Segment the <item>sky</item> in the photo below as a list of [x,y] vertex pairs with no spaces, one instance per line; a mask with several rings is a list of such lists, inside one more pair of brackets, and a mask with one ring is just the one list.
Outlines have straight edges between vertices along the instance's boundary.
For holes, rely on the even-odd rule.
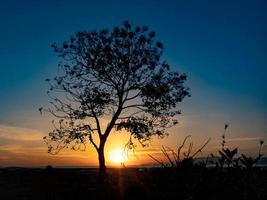
[[[196,149],[210,137],[211,141],[199,156],[204,156],[211,152],[215,154],[220,147],[220,141],[225,122],[230,125],[226,137],[229,147],[239,146],[239,153],[253,155],[257,154],[260,139],[267,141],[267,59],[266,55],[267,51],[267,2],[263,0],[248,1],[244,0],[221,1],[195,0],[179,1],[161,0],[109,1],[55,0],[37,1],[1,0],[0,5],[0,135],[0,166],[45,166],[49,164],[57,166],[91,166],[97,164],[96,155],[89,146],[85,152],[72,152],[66,149],[55,156],[47,154],[47,149],[42,139],[52,128],[51,122],[52,117],[48,115],[41,116],[38,111],[39,107],[48,105],[49,100],[46,94],[48,87],[44,80],[48,78],[52,78],[56,75],[58,59],[50,47],[53,42],[61,43],[71,37],[75,32],[97,30],[121,25],[126,19],[135,25],[147,25],[156,32],[158,40],[162,41],[164,45],[164,58],[171,64],[172,70],[186,73],[188,77],[187,85],[190,89],[191,97],[186,99],[179,105],[182,111],[177,126],[169,130],[170,134],[167,138],[160,140],[154,138],[149,148],[138,148],[135,155],[129,160],[129,164],[136,164],[140,165],[150,162],[147,153],[160,156],[160,149],[162,145],[176,148],[185,136],[191,134]],[[116,140],[117,135],[113,134],[106,151],[109,151],[123,147],[125,140],[124,136]],[[262,152],[267,154],[266,145]]]

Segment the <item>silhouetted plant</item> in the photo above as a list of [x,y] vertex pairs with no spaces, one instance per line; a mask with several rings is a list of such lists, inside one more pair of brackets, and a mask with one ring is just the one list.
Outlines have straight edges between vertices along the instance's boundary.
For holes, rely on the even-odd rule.
[[224,131],[222,135],[222,141],[221,146],[222,144],[222,149],[224,149],[226,142],[226,137],[225,139],[226,135],[225,137],[226,131],[229,125],[227,124],[225,124],[224,129]]
[[51,165],[47,165],[45,169],[45,172],[49,174],[51,174],[53,171],[53,167]]
[[260,140],[260,144],[258,156],[256,158],[245,156],[247,155],[242,154],[239,156],[236,154],[238,153],[237,148],[235,148],[232,150],[228,148],[225,148],[226,140],[226,136],[225,138],[226,131],[229,126],[228,124],[225,124],[223,136],[222,134],[222,141],[221,146],[222,144],[222,149],[218,151],[220,155],[220,157],[218,157],[219,164],[221,168],[225,165],[229,167],[239,168],[243,166],[240,165],[240,161],[242,163],[245,168],[250,169],[256,165],[256,164],[261,158],[262,157],[261,152],[262,146],[264,142],[263,140]]
[[256,166],[257,162],[261,159],[262,155],[261,152],[262,146],[264,142],[263,140],[260,140],[260,144],[258,156],[256,158],[245,156],[247,155],[241,154],[241,156],[240,160],[242,164],[243,164],[246,169],[250,169]]
[[226,140],[226,132],[229,126],[229,124],[225,124],[224,129],[224,131],[222,135],[222,140],[221,144],[222,146],[221,150],[218,151],[220,155],[220,157],[218,157],[219,166],[222,168],[226,165],[229,167],[238,167],[238,163],[240,158],[238,157],[237,156],[237,148],[235,148],[232,150],[228,148],[225,148]]
[[166,162],[162,161],[157,159],[153,156],[149,154],[147,155],[150,157],[159,164],[163,167],[168,167],[185,168],[189,168],[193,166],[193,160],[198,153],[202,152],[202,151],[207,145],[210,141],[211,139],[209,138],[198,150],[193,153],[192,154],[193,144],[191,141],[189,144],[189,148],[188,146],[187,151],[183,152],[183,158],[181,155],[181,151],[184,147],[186,143],[186,141],[191,137],[190,135],[185,137],[182,143],[177,149],[176,151],[168,147],[164,147],[163,145],[161,151],[164,158],[168,161]]
[[243,154],[241,154],[241,160],[240,158],[241,163],[246,167],[244,168],[250,169],[257,163],[260,158],[258,157],[254,159],[252,157],[248,157]]
[[259,143],[260,143],[258,155],[258,157],[262,157],[261,151],[262,149],[262,147],[264,143],[263,139],[262,141],[261,139]]
[[221,161],[223,166],[224,163],[227,164],[228,167],[232,166],[236,166],[235,163],[238,159],[239,158],[235,158],[237,155],[237,148],[235,148],[232,150],[231,150],[228,148],[224,149],[223,148],[221,152],[219,149],[219,153],[221,156]]
[[[80,149],[84,150],[88,140],[96,150],[98,154],[100,172],[104,175],[106,171],[104,149],[108,137],[113,129],[119,131],[124,129],[130,133],[130,140],[137,139],[144,147],[152,136],[164,137],[167,133],[164,129],[178,124],[175,116],[182,112],[177,108],[177,104],[190,94],[184,84],[187,75],[170,71],[170,65],[161,59],[163,52],[163,44],[155,40],[155,31],[150,31],[147,26],[139,26],[133,27],[127,20],[122,27],[115,27],[111,32],[107,29],[89,32],[78,32],[62,45],[51,45],[61,60],[59,67],[59,75],[52,80],[46,79],[50,86],[48,96],[52,99],[51,103],[52,107],[47,109],[40,108],[39,112],[47,111],[57,118],[60,118],[58,122],[53,121],[54,129],[44,140],[48,145],[48,153],[57,153],[63,148]],[[103,117],[109,121],[104,129]],[[132,141],[129,146],[133,147],[134,143]],[[55,97],[54,93],[61,94]]]

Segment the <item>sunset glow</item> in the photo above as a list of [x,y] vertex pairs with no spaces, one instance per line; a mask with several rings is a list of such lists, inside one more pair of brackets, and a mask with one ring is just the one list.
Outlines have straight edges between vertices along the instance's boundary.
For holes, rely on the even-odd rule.
[[[50,99],[46,93],[51,87],[45,80],[49,77],[52,81],[54,76],[61,72],[58,67],[59,60],[50,45],[54,43],[60,44],[67,40],[78,31],[89,31],[107,28],[112,31],[115,26],[122,26],[123,20],[130,20],[134,25],[146,25],[157,33],[155,37],[164,44],[164,52],[162,61],[166,59],[169,63],[173,72],[184,73],[189,77],[185,84],[190,88],[192,96],[177,105],[181,113],[177,118],[179,123],[174,127],[166,129],[169,137],[154,137],[144,149],[136,139],[137,148],[130,158],[123,151],[123,147],[129,140],[130,134],[124,129],[120,131],[113,129],[107,140],[105,148],[105,160],[109,166],[119,166],[122,162],[130,166],[141,166],[150,165],[154,163],[149,154],[160,160],[164,159],[161,150],[161,146],[177,149],[187,135],[191,135],[191,141],[195,151],[210,137],[210,142],[198,156],[203,157],[211,153],[219,155],[224,124],[229,122],[229,127],[226,134],[226,146],[231,147],[238,147],[238,153],[254,156],[258,155],[259,141],[264,140],[262,155],[267,156],[267,94],[266,87],[267,83],[266,52],[266,34],[265,23],[267,18],[265,1],[245,1],[226,3],[214,1],[195,1],[194,3],[185,1],[137,1],[121,1],[100,3],[100,1],[89,2],[69,1],[16,1],[12,3],[2,0],[0,4],[2,11],[1,35],[0,100],[0,167],[18,166],[29,167],[44,167],[48,165],[68,167],[98,167],[98,154],[87,137],[86,148],[82,145],[80,151],[72,151],[71,147],[63,149],[56,155],[48,154],[48,148],[42,137],[48,136],[54,127],[52,122],[58,118],[44,111],[40,112],[39,107],[49,108]],[[104,116],[99,120],[102,133],[109,123],[111,116]],[[98,135],[94,133],[93,137],[99,146]],[[94,125],[94,119],[90,121],[86,119],[86,123]],[[128,114],[129,110],[125,110],[124,117]],[[58,94],[64,99],[65,95]]]
[[128,158],[124,150],[122,149],[112,149],[108,154],[108,160],[114,164],[121,164],[128,160]]
[[39,200],[74,200],[124,200],[131,199],[176,200],[196,200],[267,199],[267,114],[267,11],[267,0],[246,1],[242,0],[226,1],[202,0],[149,0],[145,1],[115,0],[111,1],[59,0],[0,0],[0,61],[0,200]]

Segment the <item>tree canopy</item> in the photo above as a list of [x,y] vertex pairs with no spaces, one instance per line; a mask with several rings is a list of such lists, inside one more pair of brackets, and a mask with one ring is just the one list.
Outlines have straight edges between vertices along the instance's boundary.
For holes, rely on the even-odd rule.
[[[51,107],[45,110],[54,115],[59,121],[54,123],[54,130],[44,139],[48,144],[49,152],[56,152],[65,147],[70,147],[74,149],[84,148],[87,140],[95,147],[98,152],[103,151],[105,143],[113,128],[117,131],[126,130],[130,135],[129,146],[135,145],[132,139],[137,139],[143,146],[154,136],[164,137],[167,133],[165,129],[171,127],[177,123],[176,115],[181,113],[177,106],[186,96],[190,96],[188,88],[184,86],[187,76],[171,70],[169,65],[166,61],[162,60],[163,44],[155,39],[156,34],[146,26],[133,26],[127,21],[120,27],[114,27],[113,30],[103,29],[99,31],[86,31],[78,32],[68,40],[61,45],[53,44],[52,47],[60,59],[58,75],[52,80],[46,79],[50,86],[48,94],[51,99]],[[109,121],[104,129],[101,121],[103,117]],[[93,135],[97,135],[99,139],[99,144],[93,139]]]

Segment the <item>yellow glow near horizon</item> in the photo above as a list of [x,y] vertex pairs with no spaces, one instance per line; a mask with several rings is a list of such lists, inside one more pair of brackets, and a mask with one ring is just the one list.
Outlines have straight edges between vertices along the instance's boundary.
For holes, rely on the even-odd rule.
[[128,160],[128,158],[123,149],[112,149],[108,154],[108,160],[113,163],[116,164],[121,164]]

